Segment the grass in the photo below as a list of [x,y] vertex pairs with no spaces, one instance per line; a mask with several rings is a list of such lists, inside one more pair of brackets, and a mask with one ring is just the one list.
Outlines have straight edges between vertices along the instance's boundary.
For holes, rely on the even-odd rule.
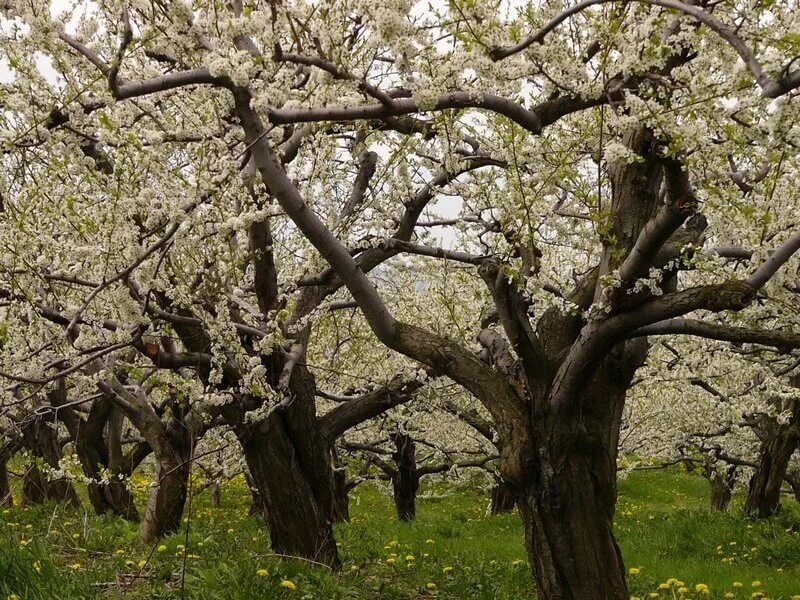
[[[337,526],[336,532],[345,566],[338,574],[304,561],[287,561],[270,554],[267,531],[259,520],[247,517],[250,496],[242,480],[230,482],[223,491],[223,507],[210,508],[207,492],[196,499],[187,541],[185,530],[151,547],[137,543],[135,526],[113,517],[101,517],[52,505],[0,511],[0,599],[38,600],[99,598],[164,599],[181,597],[181,574],[186,559],[185,598],[207,599],[293,598],[298,599],[391,599],[434,598],[513,599],[535,597],[522,544],[521,527],[517,515],[486,516],[487,497],[471,488],[424,487],[429,497],[419,498],[417,521],[407,525],[396,522],[390,498],[368,484],[358,488],[351,498],[352,523]],[[616,528],[630,574],[631,595],[641,598],[725,598],[726,593],[745,599],[760,591],[774,600],[800,596],[800,509],[789,499],[784,511],[772,520],[754,521],[743,517],[739,498],[727,515],[708,511],[708,485],[702,478],[677,471],[637,472],[621,482]],[[147,482],[142,482],[139,498],[143,503]],[[696,590],[698,584],[708,585],[708,595]]]

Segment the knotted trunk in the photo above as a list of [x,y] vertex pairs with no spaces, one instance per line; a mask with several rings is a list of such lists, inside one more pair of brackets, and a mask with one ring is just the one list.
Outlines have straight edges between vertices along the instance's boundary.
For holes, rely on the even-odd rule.
[[315,479],[314,472],[318,469],[308,469],[308,465],[304,464],[280,415],[274,413],[265,432],[255,431],[240,437],[254,490],[254,506],[263,516],[267,522],[273,551],[279,555],[303,557],[335,567],[341,565],[333,533],[331,515],[332,509],[332,477],[329,464],[327,481]]
[[305,366],[297,364],[294,369],[289,384],[292,401],[289,405],[275,410],[263,421],[257,424],[242,424],[236,428],[236,434],[242,446],[247,464],[256,508],[260,508],[268,526],[273,551],[282,555],[303,557],[337,568],[341,565],[333,532],[334,479],[331,465],[329,444],[321,433],[316,415],[314,378]]
[[707,468],[704,472],[710,483],[711,489],[711,496],[710,501],[711,509],[717,511],[727,511],[731,502],[735,481],[736,466],[732,465],[723,473],[715,466]]
[[155,435],[150,431],[150,444],[153,448],[158,470],[156,485],[150,496],[145,514],[140,525],[139,538],[146,542],[156,540],[179,529],[187,496],[193,450],[203,431],[202,419],[190,411],[184,402],[175,400],[170,407],[171,416],[165,428],[159,421],[153,423],[161,429]]
[[190,469],[189,461],[183,460],[177,453],[171,457],[158,460],[158,471],[156,485],[150,495],[145,514],[140,524],[139,537],[144,543],[149,543],[178,530],[180,525],[187,496],[188,480]]
[[419,476],[417,471],[415,442],[405,434],[397,432],[391,435],[396,448],[392,455],[395,464],[395,468],[391,475],[394,499],[398,520],[403,521],[410,521],[416,517],[416,497],[419,486]]
[[780,503],[781,489],[790,459],[798,443],[796,433],[789,428],[783,428],[778,433],[762,442],[758,466],[750,481],[745,511],[748,515],[759,518],[769,517],[779,511]]
[[556,408],[550,416],[532,418],[533,433],[517,468],[526,475],[526,481],[520,488],[517,504],[524,528],[526,549],[537,584],[538,598],[542,600],[628,600],[626,573],[621,552],[612,530],[617,493],[617,451],[620,423],[628,384],[646,354],[646,341],[622,343],[608,354],[586,385],[577,387],[579,396],[566,403],[557,385],[551,392],[550,398],[559,398],[549,406]]
[[[37,464],[31,463],[26,469],[23,479],[23,504],[36,504],[48,501],[64,502],[75,508],[81,505],[72,483],[64,477],[52,478],[44,473]],[[41,460],[45,466],[55,470],[59,468],[61,453],[61,448],[58,440],[57,429],[53,426],[55,422],[52,413],[34,416],[23,429],[23,443],[28,450]]]
[[516,501],[516,496],[512,488],[508,483],[501,479],[497,479],[496,483],[491,490],[491,500],[490,511],[491,515],[496,515],[513,512]]
[[[133,522],[139,522],[139,516],[135,506],[133,497],[123,480],[118,477],[122,474],[120,441],[122,418],[121,410],[115,408],[107,398],[100,398],[91,405],[88,417],[77,425],[76,452],[80,460],[84,473],[90,480],[87,490],[89,500],[97,514],[111,513]],[[104,468],[108,470],[112,476],[107,482],[103,482],[101,472]],[[113,447],[116,460],[110,465],[110,455]],[[108,446],[103,435],[108,423]]]

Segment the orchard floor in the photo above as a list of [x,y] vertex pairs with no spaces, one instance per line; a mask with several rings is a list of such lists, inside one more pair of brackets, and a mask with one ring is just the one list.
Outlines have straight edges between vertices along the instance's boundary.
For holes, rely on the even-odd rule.
[[[434,497],[419,499],[419,517],[413,524],[400,524],[394,517],[390,499],[366,484],[356,490],[351,499],[352,523],[337,526],[337,537],[345,566],[338,574],[301,561],[286,561],[269,554],[267,533],[259,520],[247,517],[250,496],[242,482],[233,482],[223,489],[221,509],[210,508],[208,491],[195,497],[188,537],[184,531],[150,547],[136,543],[136,527],[121,520],[53,506],[0,511],[0,600],[110,598],[181,598],[181,575],[185,564],[184,597],[204,599],[395,599],[428,598],[511,599],[535,597],[522,544],[521,528],[516,514],[493,517],[485,515],[486,497],[470,489],[423,488]],[[741,516],[741,498],[736,498],[729,514],[715,514],[706,509],[708,486],[704,479],[675,471],[636,472],[621,483],[617,517],[618,534],[628,568],[631,594],[640,598],[736,598],[749,598],[761,590],[768,599],[800,597],[800,508],[788,497],[783,512],[774,519],[756,522]],[[696,590],[699,583],[708,587],[708,595]]]

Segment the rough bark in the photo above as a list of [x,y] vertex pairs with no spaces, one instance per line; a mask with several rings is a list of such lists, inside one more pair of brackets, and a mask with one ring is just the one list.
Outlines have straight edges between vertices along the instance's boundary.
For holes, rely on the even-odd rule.
[[516,502],[516,495],[510,485],[501,479],[498,479],[491,489],[491,500],[490,511],[491,515],[496,515],[513,512]]
[[[108,444],[118,445],[121,432],[121,414],[108,399],[103,397],[95,401],[90,408],[88,416],[78,424],[75,439],[76,452],[81,463],[84,474],[90,479],[87,489],[88,498],[97,514],[111,513],[134,522],[139,522],[139,515],[132,495],[119,475],[125,475],[121,463],[121,456],[114,465],[110,464]],[[108,469],[111,478],[106,482],[102,482],[102,469]],[[116,439],[107,443],[103,433],[108,426],[108,436]],[[109,418],[115,410],[117,414],[114,418],[115,424],[109,423]]]
[[327,494],[319,496],[322,485],[332,487],[332,483],[315,481],[306,470],[282,418],[277,414],[269,419],[270,423],[266,431],[254,431],[240,438],[255,492],[254,508],[263,515],[268,525],[272,548],[277,554],[303,557],[332,566],[338,566],[340,562],[332,528],[330,487]]
[[769,517],[779,511],[780,505],[781,488],[791,456],[798,444],[797,433],[789,431],[785,431],[777,434],[761,444],[758,467],[751,478],[744,510],[748,515],[759,518]]
[[140,524],[139,537],[144,543],[150,543],[162,537],[179,529],[187,494],[187,486],[190,468],[189,463],[185,461],[177,454],[169,458],[158,460],[157,486],[150,494],[145,514]]
[[796,501],[800,503],[800,469],[796,469],[798,470],[793,470],[788,473],[786,478],[790,486],[793,495]]
[[736,465],[732,465],[723,471],[716,465],[707,465],[704,469],[703,474],[709,481],[711,489],[710,504],[712,510],[719,511],[727,511],[731,501],[736,479],[735,478],[737,469]]
[[334,567],[341,565],[332,527],[334,485],[329,446],[319,429],[316,414],[313,377],[303,365],[296,365],[289,384],[293,400],[289,405],[274,411],[261,423],[251,425],[241,424],[235,431],[244,451],[255,499],[254,505],[259,504],[268,525],[273,552],[283,555],[304,557]]
[[[791,456],[800,443],[800,400],[792,399],[784,402],[775,398],[776,409],[789,411],[791,415],[788,423],[780,423],[773,417],[766,415],[760,415],[755,430],[761,441],[758,465],[750,481],[745,507],[746,514],[758,518],[768,517],[779,511],[782,485],[786,476]],[[800,376],[795,376],[791,382],[795,387],[800,387]]]
[[420,480],[417,470],[416,457],[416,446],[411,437],[399,432],[392,434],[392,440],[396,446],[392,456],[395,466],[391,476],[394,500],[398,519],[402,521],[410,521],[416,517],[416,497]]
[[[27,417],[27,422],[22,429],[23,445],[48,468],[58,469],[61,456],[61,451],[52,411],[39,415],[32,414]],[[34,504],[50,501],[64,502],[74,507],[81,506],[76,492],[71,482],[64,478],[49,478],[36,463],[31,463],[25,470],[22,489],[23,504]]]

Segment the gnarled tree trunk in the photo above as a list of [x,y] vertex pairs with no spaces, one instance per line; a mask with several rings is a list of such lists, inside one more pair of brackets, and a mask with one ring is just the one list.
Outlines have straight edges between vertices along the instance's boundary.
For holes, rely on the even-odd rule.
[[[64,502],[74,507],[80,506],[80,502],[72,484],[66,477],[50,478],[33,462],[27,466],[23,478],[23,504],[34,504],[53,500],[59,502]],[[47,412],[41,415],[30,415],[28,424],[23,427],[22,432],[23,444],[35,456],[42,460],[45,466],[58,470],[61,456],[61,450],[55,425],[55,420],[52,412]]]
[[237,428],[236,433],[244,452],[254,493],[254,505],[260,504],[268,525],[273,552],[283,555],[303,557],[334,567],[341,565],[332,527],[334,484],[328,444],[319,430],[316,414],[313,377],[303,365],[296,365],[288,387],[293,399],[291,403],[273,412],[259,424],[242,424]]
[[501,478],[497,478],[495,483],[491,489],[491,494],[490,515],[496,515],[513,512],[516,502],[516,495],[510,485]]
[[[104,397],[93,402],[87,417],[79,422],[75,438],[76,450],[85,475],[91,480],[87,487],[88,497],[97,514],[111,513],[134,522],[139,522],[139,517],[132,495],[119,475],[125,475],[122,465],[121,448],[120,444],[122,412]],[[106,468],[111,476],[107,482],[103,482],[101,470]],[[110,461],[112,446],[115,450],[114,455],[116,460]],[[107,428],[108,444],[103,434]]]
[[[532,421],[535,433],[529,439],[537,441],[532,449],[519,456],[524,463],[516,466],[529,477],[516,501],[524,527],[527,553],[537,581],[539,598],[549,600],[600,600],[628,598],[623,559],[613,533],[613,522],[617,492],[616,468],[619,430],[626,392],[633,375],[646,355],[647,344],[641,340],[618,345],[607,355],[585,386],[578,386],[580,396],[569,403],[554,401],[554,415]],[[561,390],[555,385],[550,397],[558,398]]]
[[392,439],[395,445],[395,450],[392,455],[395,465],[391,478],[393,489],[393,494],[398,520],[403,521],[410,521],[416,517],[416,497],[420,482],[417,471],[416,456],[416,447],[413,439],[409,436],[400,432],[392,433]]
[[735,482],[736,471],[737,469],[736,465],[731,465],[723,471],[715,464],[706,464],[703,470],[703,473],[710,483],[711,490],[710,505],[712,510],[719,511],[727,511],[730,505]]
[[[788,424],[780,424],[771,417],[763,416],[760,452],[758,465],[750,481],[745,507],[745,511],[748,515],[759,518],[769,517],[780,509],[781,490],[791,457],[800,442],[800,401],[792,401],[791,406],[792,416]],[[796,386],[800,381],[797,377],[793,382]]]

